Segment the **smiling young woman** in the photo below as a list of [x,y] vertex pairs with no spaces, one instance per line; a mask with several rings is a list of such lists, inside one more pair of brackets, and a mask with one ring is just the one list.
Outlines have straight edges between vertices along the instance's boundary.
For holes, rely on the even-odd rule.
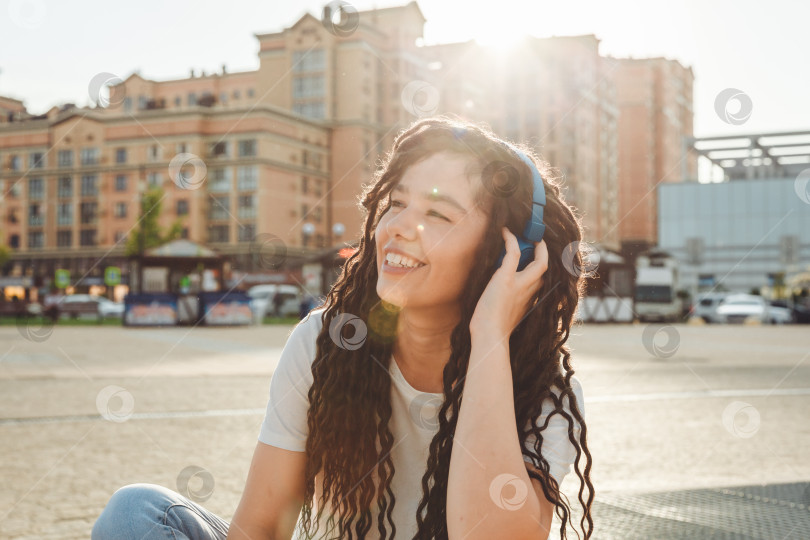
[[[584,286],[581,274],[569,271],[572,264],[583,266],[581,221],[561,197],[559,183],[546,163],[503,141],[486,128],[444,117],[419,120],[401,133],[360,200],[365,219],[358,247],[325,300],[292,330],[271,382],[267,410],[241,502],[227,531],[228,538],[485,539],[537,539],[549,536],[553,513],[560,518],[560,536],[567,539],[572,512],[559,487],[572,465],[580,483],[578,497],[583,509],[580,525],[586,539],[593,535],[591,507],[594,497],[582,392],[566,344]],[[94,538],[107,538],[124,513],[156,515],[161,508],[190,506],[189,520],[214,524],[198,538],[223,538],[221,519],[156,487],[140,487],[112,500],[94,529]],[[533,242],[534,259],[517,272],[521,251],[517,238],[532,215],[539,177],[545,194],[543,241]],[[165,520],[160,524],[179,536],[183,519]],[[143,517],[141,532],[156,524]]]

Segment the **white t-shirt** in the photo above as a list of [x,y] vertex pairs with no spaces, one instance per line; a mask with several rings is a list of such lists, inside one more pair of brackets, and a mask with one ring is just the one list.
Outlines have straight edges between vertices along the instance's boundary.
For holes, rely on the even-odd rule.
[[[438,429],[437,413],[445,398],[442,393],[427,393],[415,390],[405,379],[393,357],[388,370],[393,380],[391,396],[392,417],[389,423],[394,439],[391,455],[396,471],[392,479],[391,489],[397,498],[391,517],[397,526],[397,537],[410,538],[417,532],[416,509],[422,495],[421,481],[426,468],[430,443]],[[258,438],[262,443],[292,451],[304,451],[308,433],[307,414],[309,406],[308,393],[313,381],[311,366],[316,354],[316,339],[322,327],[325,308],[320,308],[298,323],[289,336],[271,380],[266,414]],[[576,450],[568,439],[568,421],[556,413],[543,433],[542,455],[549,463],[551,474],[560,485],[576,458]],[[579,410],[584,415],[584,400],[581,384],[575,375],[571,379]],[[378,510],[374,503],[371,508],[372,526],[366,538],[378,540],[377,520]],[[551,398],[546,398],[538,423],[541,427],[554,407]],[[323,514],[318,535],[327,530],[326,520],[329,513],[328,508]],[[304,539],[304,535],[297,527],[292,540]],[[526,448],[533,449],[534,437],[528,436]],[[562,401],[566,412],[572,417],[567,399]],[[575,437],[579,437],[579,425],[575,425]],[[337,527],[335,522],[332,536],[336,536]],[[554,391],[559,397],[559,390],[555,386]],[[316,502],[321,493],[316,492]]]

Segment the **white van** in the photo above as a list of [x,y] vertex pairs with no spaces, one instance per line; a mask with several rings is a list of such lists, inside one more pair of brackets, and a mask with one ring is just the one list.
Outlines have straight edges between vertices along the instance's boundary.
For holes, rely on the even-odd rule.
[[265,284],[251,287],[246,294],[251,297],[251,303],[254,309],[263,315],[268,316],[275,316],[275,304],[274,300],[277,294],[281,296],[280,315],[286,317],[298,317],[302,292],[299,286],[284,284]]

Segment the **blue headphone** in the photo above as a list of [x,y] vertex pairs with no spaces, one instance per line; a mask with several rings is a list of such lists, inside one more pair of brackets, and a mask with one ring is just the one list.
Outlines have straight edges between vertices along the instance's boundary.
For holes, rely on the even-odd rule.
[[[531,217],[527,222],[521,236],[517,236],[519,247],[521,252],[517,271],[523,270],[534,259],[535,243],[542,241],[546,226],[543,222],[543,212],[546,201],[544,186],[542,178],[535,164],[526,154],[507,142],[506,145],[528,166],[532,173],[533,183],[533,200]],[[500,267],[506,254],[505,244],[501,255],[496,264],[495,269]]]

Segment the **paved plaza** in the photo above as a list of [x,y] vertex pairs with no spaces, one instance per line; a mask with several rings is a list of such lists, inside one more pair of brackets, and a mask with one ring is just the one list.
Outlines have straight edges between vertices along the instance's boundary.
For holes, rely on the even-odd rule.
[[[50,335],[24,337],[16,326],[0,327],[0,472],[4,489],[0,493],[0,539],[87,539],[94,521],[115,489],[130,483],[151,482],[184,492],[229,521],[239,500],[262,421],[271,376],[291,326],[148,329],[56,326]],[[591,477],[596,487],[595,539],[753,539],[804,540],[810,537],[810,420],[810,327],[638,325],[580,325],[572,330],[573,363],[584,389],[589,446],[595,459]],[[572,471],[562,483],[578,522],[577,478]]]

